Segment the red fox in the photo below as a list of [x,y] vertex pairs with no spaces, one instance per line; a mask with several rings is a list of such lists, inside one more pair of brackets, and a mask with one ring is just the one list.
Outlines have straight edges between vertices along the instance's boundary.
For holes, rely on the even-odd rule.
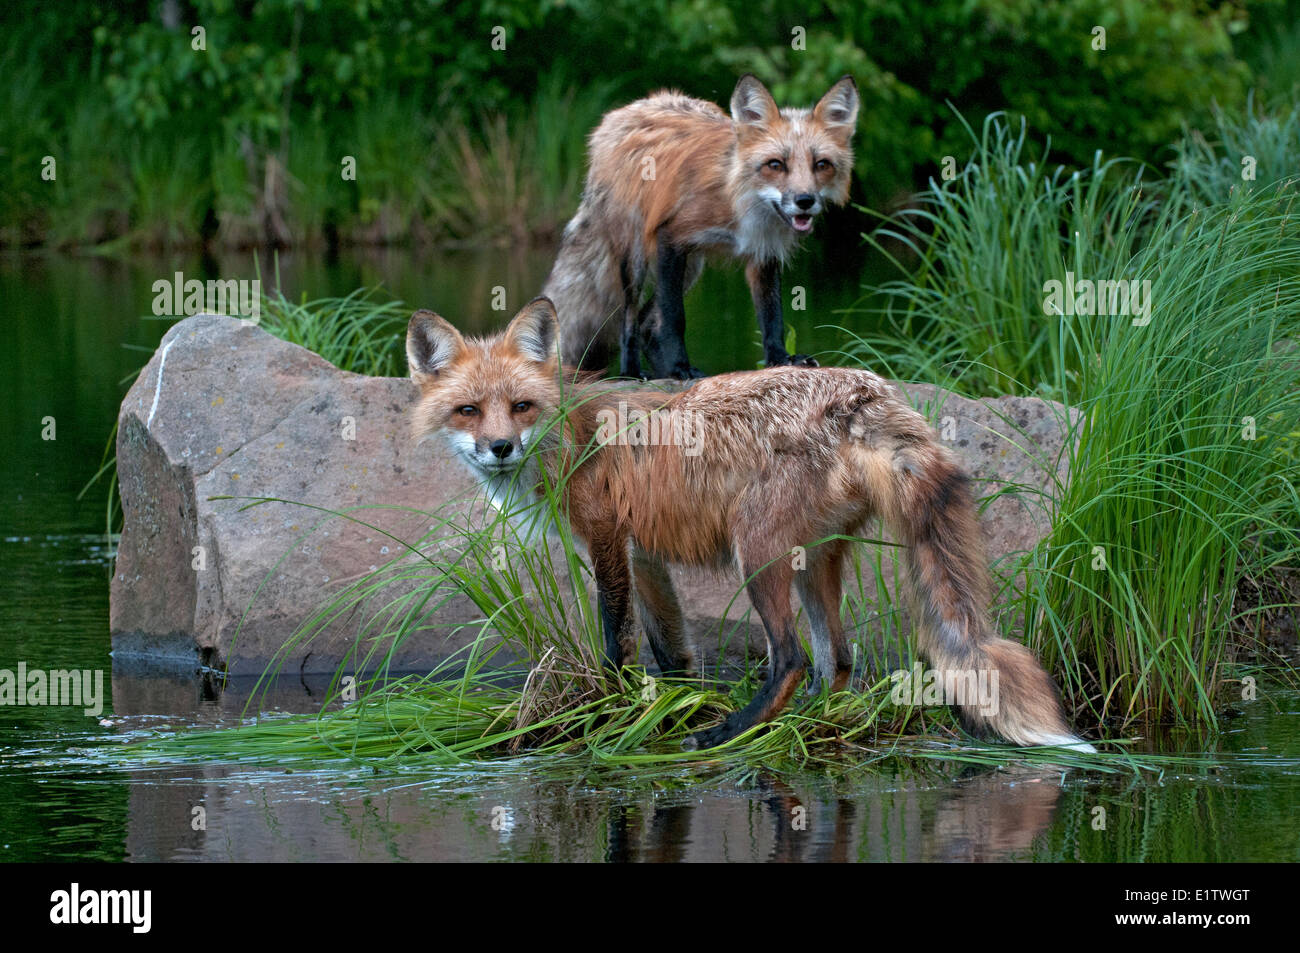
[[[713,747],[782,711],[809,664],[796,631],[790,589],[796,587],[811,627],[815,689],[843,690],[850,678],[852,659],[840,618],[841,578],[848,543],[827,537],[850,536],[876,516],[907,546],[907,565],[917,595],[921,650],[936,671],[962,678],[997,673],[995,705],[960,704],[958,711],[972,732],[991,730],[1012,743],[1093,749],[1070,731],[1053,682],[1026,647],[996,636],[986,615],[987,575],[968,481],[926,422],[885,380],[864,369],[780,367],[720,375],[698,381],[679,394],[588,384],[560,364],[557,313],[548,298],[533,299],[502,332],[491,339],[467,339],[434,312],[416,311],[408,325],[407,352],[410,370],[422,393],[413,415],[416,434],[439,432],[489,493],[499,499],[514,483],[520,493],[540,495],[544,469],[576,537],[587,546],[596,580],[607,664],[616,669],[636,659],[638,618],[664,674],[690,673],[694,665],[667,563],[738,567],[766,632],[770,674],[750,703],[719,725],[691,735],[688,747]],[[611,419],[645,421],[658,415],[660,440],[622,440]],[[796,569],[795,548],[805,547],[806,568]],[[698,426],[698,440],[673,439]]]
[[[767,88],[752,74],[740,78],[732,96],[730,117],[715,104],[666,90],[608,113],[589,138],[589,169],[579,209],[564,231],[561,247],[542,294],[555,302],[564,323],[565,363],[603,369],[616,336],[621,343],[621,374],[640,377],[642,345],[653,377],[682,379],[701,376],[686,358],[683,296],[701,273],[706,254],[719,254],[744,260],[768,367],[789,364],[817,366],[813,359],[785,351],[780,272],[798,239],[812,231],[814,218],[827,207],[847,201],[853,159],[851,144],[859,106],[857,87],[849,75],[838,80],[812,109],[779,109]],[[650,268],[655,272],[653,295],[641,303]]]

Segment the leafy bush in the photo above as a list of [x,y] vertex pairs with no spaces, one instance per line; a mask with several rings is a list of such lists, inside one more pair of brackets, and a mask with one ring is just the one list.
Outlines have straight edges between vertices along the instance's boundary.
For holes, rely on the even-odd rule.
[[[1088,167],[1096,150],[1154,161],[1184,123],[1196,124],[1216,102],[1229,111],[1240,108],[1250,76],[1231,39],[1249,26],[1248,11],[1277,15],[1275,2],[1207,5],[1197,0],[1126,0],[1100,8],[1083,0],[820,0],[793,11],[775,0],[546,0],[533,4],[449,4],[435,0],[373,0],[364,4],[327,4],[312,0],[201,0],[173,3],[72,1],[7,22],[0,57],[13,113],[0,121],[17,189],[0,204],[0,238],[10,242],[44,234],[51,216],[71,215],[74,226],[54,229],[64,236],[77,232],[77,209],[50,203],[32,176],[36,157],[72,147],[72,117],[93,107],[112,131],[103,154],[125,181],[133,155],[158,137],[196,150],[185,171],[190,187],[169,173],[123,200],[145,202],[172,189],[187,200],[208,202],[217,220],[217,241],[313,241],[325,233],[353,240],[461,239],[466,214],[481,218],[482,208],[461,207],[455,175],[430,193],[429,152],[439,142],[454,171],[470,175],[481,152],[492,185],[510,165],[559,156],[563,166],[538,165],[527,188],[482,193],[482,203],[540,202],[548,207],[525,225],[526,238],[547,236],[576,203],[582,139],[606,107],[668,85],[724,104],[739,74],[751,70],[769,81],[782,103],[811,104],[840,74],[853,73],[863,91],[858,167],[861,195],[875,203],[909,191],[949,155],[960,155],[966,136],[948,103],[973,116],[1007,108],[1052,144],[1051,160]],[[167,244],[201,237],[191,209],[176,217],[131,205],[129,219],[135,240]],[[1257,61],[1282,69],[1286,47],[1263,45],[1250,33]],[[354,183],[342,184],[339,161],[368,155]],[[1094,49],[1094,28],[1105,28],[1106,49]]]

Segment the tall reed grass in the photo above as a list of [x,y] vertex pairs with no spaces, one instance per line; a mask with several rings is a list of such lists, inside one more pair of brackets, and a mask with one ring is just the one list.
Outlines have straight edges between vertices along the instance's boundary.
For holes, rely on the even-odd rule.
[[[898,268],[900,277],[868,289],[884,331],[866,336],[847,331],[849,358],[864,360],[883,373],[956,386],[970,394],[1033,393],[1057,398],[1077,391],[1081,365],[1059,322],[1043,319],[1044,284],[1073,270],[1079,277],[1110,274],[1135,251],[1144,221],[1158,206],[1144,185],[1142,167],[1130,159],[1095,157],[1091,167],[1073,172],[1046,162],[1047,148],[1035,155],[1023,120],[1015,130],[1001,114],[990,114],[977,135],[972,129],[973,155],[954,181],[931,185],[915,205],[890,218],[865,210],[883,223],[865,239]],[[890,243],[908,250],[916,261],[898,259]]]
[[452,240],[462,243],[492,243],[514,247],[536,240],[555,240],[577,207],[586,169],[586,135],[596,126],[612,98],[612,84],[594,83],[578,89],[566,87],[558,74],[543,78],[530,108],[514,115],[498,114],[480,116],[475,124],[440,127],[437,133],[431,192],[432,218],[441,223]]
[[[1203,186],[1219,175],[1219,156],[1186,150],[1175,177],[1152,189],[1138,167],[1112,159],[1070,177],[1023,156],[1023,132],[1014,136],[998,117],[990,117],[961,176],[926,192],[922,206],[893,230],[922,256],[916,277],[879,287],[894,334],[851,338],[848,354],[894,375],[943,383],[974,394],[1046,392],[1083,411],[1070,448],[1070,483],[1058,490],[1052,531],[1026,561],[1026,584],[1017,597],[1032,645],[1062,677],[1078,718],[1106,722],[1212,723],[1251,617],[1273,608],[1237,600],[1238,583],[1300,567],[1300,353],[1300,219],[1294,178],[1227,193]],[[1065,280],[1067,271],[1077,279],[1150,282],[1149,315],[1080,313],[1051,301],[1047,282]],[[1232,127],[1239,144],[1266,155],[1279,127],[1251,119]]]
[[1212,126],[1208,130],[1191,129],[1175,147],[1175,158],[1170,164],[1170,199],[1195,205],[1239,201],[1247,194],[1300,174],[1300,105],[1291,104],[1286,111],[1270,111],[1258,105],[1252,94],[1242,115],[1230,114],[1218,106],[1214,109]]

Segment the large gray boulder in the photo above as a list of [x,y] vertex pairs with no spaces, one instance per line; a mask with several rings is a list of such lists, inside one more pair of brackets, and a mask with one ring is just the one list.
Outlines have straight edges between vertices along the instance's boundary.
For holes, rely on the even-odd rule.
[[[417,588],[425,578],[416,571],[323,627],[311,642],[285,644],[336,592],[396,558],[428,532],[444,506],[471,524],[485,515],[468,475],[432,440],[417,444],[410,439],[408,415],[417,391],[406,379],[371,378],[342,371],[310,352],[233,318],[199,314],[171,328],[121,404],[116,462],[125,522],[112,581],[110,619],[115,659],[228,666],[232,673],[257,673],[278,658],[284,672],[330,672],[371,633],[366,623],[398,594]],[[1011,485],[1020,489],[993,499],[982,516],[995,567],[1034,544],[1049,526],[1052,488],[1065,478],[1061,451],[1065,429],[1063,408],[1043,400],[1012,398],[975,402],[925,386],[906,386],[906,392],[940,429],[977,480],[977,493],[986,496]],[[682,603],[701,658],[741,654],[763,644],[743,594],[731,604],[739,582],[693,571],[675,570]],[[482,612],[462,596],[441,601],[419,632],[404,641],[392,660],[397,669],[425,670],[471,642],[481,630]],[[253,497],[279,501],[248,506]],[[327,513],[349,510],[351,520]]]

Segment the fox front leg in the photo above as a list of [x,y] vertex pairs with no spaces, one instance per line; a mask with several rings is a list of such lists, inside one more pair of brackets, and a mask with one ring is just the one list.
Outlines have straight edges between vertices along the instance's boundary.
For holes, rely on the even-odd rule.
[[785,348],[784,337],[785,329],[781,296],[780,261],[773,261],[749,264],[746,268],[746,280],[749,285],[763,341],[766,366],[792,365],[810,367],[818,366],[817,361],[805,354],[790,355]]
[[807,660],[795,629],[790,597],[793,569],[782,559],[752,573],[755,559],[742,559],[741,570],[752,577],[747,589],[751,602],[763,622],[767,635],[769,661],[767,678],[745,708],[730,714],[720,725],[694,733],[681,744],[685,750],[707,749],[722,744],[758,724],[772,719],[785,707],[805,674]]
[[632,609],[632,586],[626,537],[620,539],[616,537],[592,543],[590,547],[598,590],[598,602],[604,639],[606,668],[616,674],[622,667],[635,662],[637,651],[637,637]]

